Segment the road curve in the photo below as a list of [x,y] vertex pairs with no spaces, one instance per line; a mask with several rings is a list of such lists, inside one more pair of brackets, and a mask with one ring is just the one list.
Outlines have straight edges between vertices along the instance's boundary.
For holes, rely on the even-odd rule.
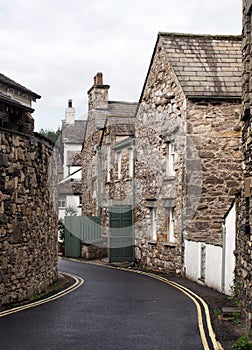
[[[182,290],[168,281],[162,281],[162,277],[132,273],[117,269],[110,269],[106,267],[85,263],[74,262],[61,259],[59,263],[60,270],[76,275],[86,281],[81,286],[63,297],[20,312],[0,317],[0,350],[42,349],[49,350],[54,349],[115,350],[158,350],[162,349],[173,350],[199,350],[218,349],[217,345],[211,340],[211,332],[203,305],[188,291]],[[200,321],[199,313],[203,317]],[[203,327],[203,338],[202,333],[201,326]]]

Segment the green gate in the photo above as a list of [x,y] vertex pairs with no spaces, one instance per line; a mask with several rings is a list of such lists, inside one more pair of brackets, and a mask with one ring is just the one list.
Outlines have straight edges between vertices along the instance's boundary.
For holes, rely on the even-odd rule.
[[68,257],[81,257],[81,252],[82,242],[87,243],[93,244],[101,239],[101,232],[100,217],[90,216],[66,216],[64,220],[65,230],[65,255]]
[[114,206],[110,207],[109,214],[109,223],[110,227],[109,242],[109,262],[118,262],[129,261],[134,258],[134,240],[133,217],[133,211],[131,206]]

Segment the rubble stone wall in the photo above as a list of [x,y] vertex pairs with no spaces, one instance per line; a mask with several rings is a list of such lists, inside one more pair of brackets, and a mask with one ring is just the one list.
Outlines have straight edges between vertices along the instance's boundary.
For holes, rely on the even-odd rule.
[[[161,45],[158,44],[142,97],[140,106],[136,119],[136,124],[135,207],[135,216],[136,248],[137,257],[144,263],[153,267],[174,272],[182,271],[184,255],[182,241],[186,239],[221,246],[222,242],[222,226],[224,218],[240,188],[241,170],[241,125],[239,120],[241,105],[240,101],[210,100],[190,100],[186,98]],[[167,158],[167,145],[170,141],[174,143],[174,177],[166,174]],[[171,243],[167,230],[169,208],[174,206],[174,239]],[[152,221],[153,207],[156,211],[156,240],[152,240]]]
[[[251,30],[252,10],[251,1],[247,1],[243,0],[243,71],[242,82],[242,102],[243,106],[242,117],[243,122],[242,133],[243,157],[244,157],[243,166],[243,177],[240,201],[240,206],[238,214],[238,225],[237,248],[236,287],[236,291],[240,299],[244,313],[249,317],[248,313],[252,311],[251,297],[252,293],[252,267],[251,263],[252,259],[252,177],[252,123],[252,102],[251,98],[252,94],[252,67],[251,52],[252,48],[251,41]],[[249,321],[248,327],[251,328],[251,321]]]
[[[182,181],[184,148],[185,142],[185,118],[186,108],[185,97],[162,46],[158,45],[142,98],[138,113],[136,117],[136,135],[135,146],[136,150],[135,173],[135,219],[136,257],[142,264],[146,264],[154,268],[162,269],[173,272],[179,272],[182,268],[181,223],[181,200],[184,189]],[[174,202],[175,210],[175,242],[170,242],[167,233],[167,215],[168,208],[167,203]],[[168,142],[174,142],[175,150],[175,176],[170,176],[166,173],[167,153],[167,146]],[[156,225],[157,239],[153,242],[151,223],[151,213],[154,207],[157,215]]]
[[57,188],[57,176],[58,152],[50,141],[36,134],[27,135],[17,132],[0,129],[0,169],[1,173],[0,182],[0,306],[33,299],[35,295],[40,293],[58,278],[57,257]]
[[[240,183],[242,174],[241,165],[242,160],[241,143],[241,128],[240,117],[241,105],[239,101],[235,102],[227,101],[201,101],[188,101],[187,130],[188,139],[193,147],[193,152],[188,148],[186,165],[187,187],[185,222],[185,238],[196,241],[201,241],[210,244],[222,246],[222,236],[224,217],[229,209],[236,195],[240,190]],[[198,169],[195,168],[195,161],[198,160]],[[195,178],[191,183],[189,178]]]

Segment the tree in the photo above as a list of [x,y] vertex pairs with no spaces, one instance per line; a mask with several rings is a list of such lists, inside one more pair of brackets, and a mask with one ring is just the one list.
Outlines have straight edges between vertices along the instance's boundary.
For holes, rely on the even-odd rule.
[[59,127],[57,127],[59,128],[55,131],[49,129],[45,129],[41,128],[40,132],[38,133],[45,137],[46,137],[51,140],[54,144],[60,144],[61,136],[61,131]]

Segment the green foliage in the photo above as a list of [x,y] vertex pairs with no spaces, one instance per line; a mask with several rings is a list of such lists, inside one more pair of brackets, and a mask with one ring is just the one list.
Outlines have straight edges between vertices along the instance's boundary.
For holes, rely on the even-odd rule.
[[230,300],[238,307],[240,307],[240,302],[237,295],[237,289],[234,285],[232,286],[231,287],[231,295],[229,296],[229,300]]
[[63,219],[60,219],[58,222],[58,229],[60,241],[61,240],[62,240],[64,245],[65,239],[65,228]]
[[222,315],[220,314],[222,313],[221,309],[218,308],[214,310],[215,317],[216,316]]
[[252,345],[249,341],[250,334],[246,334],[248,335],[241,336],[232,346],[233,349],[244,350],[252,350]]
[[73,206],[69,205],[65,210],[65,216],[77,216],[77,209]]
[[51,140],[54,144],[58,144],[58,146],[61,142],[61,131],[59,127],[56,131],[55,131],[48,129],[44,129],[42,128],[39,132],[42,136],[46,137]]
[[240,311],[234,311],[233,313],[234,321],[236,324],[240,324],[241,322],[241,315]]

